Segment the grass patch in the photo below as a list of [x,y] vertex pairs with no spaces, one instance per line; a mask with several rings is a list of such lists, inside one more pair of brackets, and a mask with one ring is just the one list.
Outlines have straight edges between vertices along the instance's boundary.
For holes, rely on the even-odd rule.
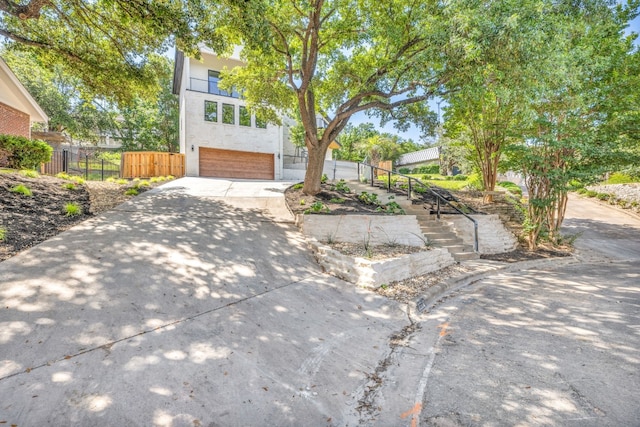
[[66,216],[75,216],[83,214],[81,206],[76,203],[66,203],[63,210]]
[[31,197],[33,194],[31,190],[26,186],[22,184],[20,184],[15,186],[10,189],[10,192],[15,193],[21,194],[25,196]]

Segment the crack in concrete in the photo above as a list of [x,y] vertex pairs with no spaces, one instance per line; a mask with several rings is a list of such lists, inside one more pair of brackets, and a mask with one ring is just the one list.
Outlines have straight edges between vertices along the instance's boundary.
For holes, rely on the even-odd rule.
[[203,316],[241,303],[296,284],[301,283],[309,279],[322,275],[322,273],[315,273],[301,279],[281,285],[272,289],[267,290],[233,301],[221,306],[208,310],[164,324],[158,326],[147,330],[94,347],[83,350],[73,354],[63,356],[49,361],[33,367],[29,367],[22,371],[16,372],[0,378],[0,381],[28,373],[41,368],[54,365],[65,360],[69,360],[98,350],[103,350],[110,354],[112,347],[116,344],[141,336],[177,325],[191,321]]
[[383,384],[388,367],[392,365],[392,361],[396,355],[399,347],[408,347],[408,343],[410,339],[421,327],[419,323],[412,319],[410,308],[408,304],[407,309],[407,317],[409,324],[405,326],[399,331],[395,332],[390,335],[388,340],[389,346],[389,350],[384,358],[379,361],[375,369],[370,373],[364,373],[367,378],[367,382],[362,386],[363,394],[362,398],[358,400],[358,405],[355,409],[359,414],[359,425],[369,425],[370,422],[375,421],[376,415],[382,408],[376,405],[376,401],[378,393]]

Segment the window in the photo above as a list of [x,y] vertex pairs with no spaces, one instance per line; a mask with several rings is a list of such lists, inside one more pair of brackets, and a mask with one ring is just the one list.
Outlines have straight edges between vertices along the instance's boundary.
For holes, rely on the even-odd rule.
[[240,98],[240,94],[233,88],[231,93],[228,92],[219,88],[218,85],[220,81],[220,74],[218,71],[208,70],[208,93],[236,98]]
[[266,129],[267,125],[266,121],[265,121],[261,119],[257,116],[256,117],[256,127],[259,128]]
[[240,105],[239,110],[239,124],[242,126],[251,126],[251,116],[249,112],[246,107]]
[[232,104],[222,104],[222,122],[226,124],[235,124],[235,106]]
[[205,101],[204,108],[204,115],[205,121],[216,122],[218,122],[218,103],[213,101]]

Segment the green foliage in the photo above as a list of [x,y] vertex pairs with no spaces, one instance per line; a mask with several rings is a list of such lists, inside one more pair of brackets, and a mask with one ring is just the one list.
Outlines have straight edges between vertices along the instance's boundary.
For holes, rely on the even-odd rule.
[[66,183],[62,185],[62,188],[64,188],[68,190],[72,190],[72,191],[77,189],[77,187],[75,183]]
[[124,194],[128,196],[135,196],[139,194],[139,190],[136,188],[130,188],[126,190]]
[[592,198],[597,196],[599,194],[595,191],[591,190],[587,190],[586,195],[588,197]]
[[440,172],[440,166],[437,164],[430,164],[432,165],[427,165],[418,167],[413,169],[411,172],[413,174],[439,174]]
[[405,175],[410,173],[412,172],[411,169],[404,167],[398,169],[398,173]]
[[522,196],[522,189],[516,184],[512,182],[508,181],[503,181],[498,183],[499,186],[504,188],[510,191],[510,192],[519,196]]
[[322,174],[321,179],[321,184],[326,184],[328,180],[328,176],[326,174]]
[[6,228],[2,227],[0,227],[0,242],[1,242],[5,240],[7,235],[7,231]]
[[611,196],[610,194],[602,193],[597,193],[596,196],[596,198],[600,200],[605,201],[609,200]]
[[372,205],[376,205],[376,206],[380,205],[380,202],[378,198],[377,194],[373,193],[363,192],[359,195],[358,194],[358,199],[362,202],[366,204]]
[[20,174],[26,177],[33,178],[37,178],[41,175],[35,170],[28,169],[24,169],[20,171]]
[[11,49],[32,53],[43,64],[52,69],[57,67],[61,72],[81,81],[81,92],[99,93],[112,99],[127,100],[153,88],[156,81],[156,67],[147,59],[152,53],[165,51],[175,40],[178,48],[192,55],[197,54],[197,44],[204,40],[216,50],[223,50],[227,45],[213,26],[210,17],[215,15],[219,4],[199,1],[177,2],[170,1],[148,2],[133,2],[126,0],[101,0],[91,1],[69,0],[54,0],[50,1],[30,1],[30,7],[7,6],[0,8],[0,31],[7,39]]
[[583,195],[581,194],[586,194],[588,190],[586,188],[582,187],[583,188],[578,188],[576,191],[577,193]]
[[294,184],[291,188],[294,190],[298,190],[303,188],[304,184],[302,183],[296,183],[298,184]]
[[638,182],[637,180],[633,178],[629,175],[619,172],[616,172],[611,175],[608,180],[605,181],[605,184],[622,184]]
[[404,215],[405,211],[398,203],[394,201],[390,201],[384,205],[377,208],[376,211],[380,212],[384,212],[389,214],[398,215]]
[[31,190],[26,186],[23,184],[18,184],[10,189],[10,192],[25,195],[23,196],[31,197],[33,194]]
[[81,206],[76,203],[66,203],[63,210],[66,216],[75,216],[82,215],[83,212]]
[[331,198],[329,201],[332,203],[341,204],[345,202],[345,199],[343,198]]
[[37,140],[31,140],[22,136],[6,135],[0,135],[0,151],[6,152],[7,158],[7,167],[15,169],[35,169],[42,163],[50,161],[53,150],[48,144],[43,141]]
[[475,173],[470,175],[467,179],[467,181],[466,188],[470,190],[483,190],[484,188],[482,179],[479,174]]
[[304,211],[305,214],[307,214],[329,213],[330,209],[321,202],[319,201],[314,202],[309,208]]
[[347,186],[345,180],[341,179],[333,186],[333,190],[337,191],[341,193],[350,193],[351,189]]

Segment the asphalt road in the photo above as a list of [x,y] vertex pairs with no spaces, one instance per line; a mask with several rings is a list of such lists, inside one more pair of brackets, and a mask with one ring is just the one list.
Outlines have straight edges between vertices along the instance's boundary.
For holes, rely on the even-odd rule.
[[[379,391],[379,402],[394,392],[393,379],[412,375],[421,378],[415,390],[414,405],[403,414],[403,425],[439,426],[640,426],[640,220],[585,199],[572,199],[567,214],[566,233],[581,233],[577,241],[578,261],[496,274],[474,283],[442,300],[423,319],[417,332],[398,356],[396,366],[385,373],[389,385]],[[375,425],[401,425],[385,410],[378,412]]]

